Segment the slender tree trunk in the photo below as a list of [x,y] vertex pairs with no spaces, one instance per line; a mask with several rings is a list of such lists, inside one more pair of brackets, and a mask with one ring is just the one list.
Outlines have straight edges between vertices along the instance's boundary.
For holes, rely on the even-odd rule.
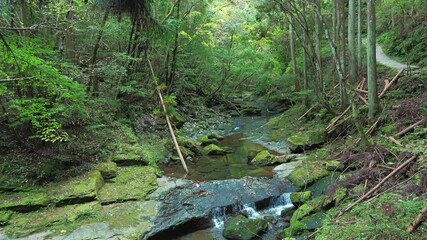
[[368,115],[369,119],[373,119],[377,113],[379,109],[379,101],[377,89],[377,80],[376,57],[376,19],[375,4],[375,0],[367,0],[367,14],[368,28],[367,51],[367,69],[368,75],[367,73],[368,85],[368,105],[369,111]]
[[102,38],[104,32],[104,28],[108,19],[109,14],[109,10],[106,10],[103,17],[100,28],[99,28],[97,37],[95,45],[92,52],[92,56],[90,61],[90,65],[91,73],[89,84],[92,83],[93,91],[93,96],[98,96],[99,88],[99,78],[93,72],[96,65],[97,60],[97,56],[98,50],[100,46],[100,42]]
[[349,57],[349,82],[353,84],[357,82],[357,65],[355,37],[355,17],[356,13],[355,4],[355,0],[349,0],[349,4],[348,23],[348,35]]
[[[304,104],[308,109],[310,106],[310,97],[307,93],[308,89],[309,89],[307,75],[307,63],[309,56],[308,57],[306,51],[304,51],[303,56],[303,88],[305,91],[306,92],[304,96]],[[306,6],[305,2],[301,0],[302,9],[302,13],[304,17],[306,14]],[[307,37],[305,32],[302,36],[303,45],[307,45]],[[318,84],[314,84],[315,86],[316,96],[318,93],[318,88],[316,85]]]
[[[346,73],[346,54],[345,47],[346,49],[345,32],[345,12],[344,1],[339,0],[337,1],[338,13],[338,19],[337,23],[338,23],[339,53],[339,59],[341,67],[342,72],[345,77]],[[340,101],[342,110],[346,109],[348,104],[347,99],[347,93],[346,89],[345,78],[340,78]]]
[[362,0],[358,0],[358,21],[357,41],[358,54],[357,58],[358,73],[360,77],[362,66],[362,12]]
[[292,19],[290,15],[289,18],[289,33],[290,43],[291,55],[291,59],[293,71],[295,87],[295,91],[299,92],[301,90],[301,86],[299,78],[299,76],[297,68],[295,47],[294,34],[292,23]]
[[[172,58],[170,75],[169,75],[167,83],[168,88],[168,92],[172,86],[175,79],[176,73],[177,63],[177,59],[179,44],[179,26],[177,26],[175,32],[174,47],[172,53]],[[179,0],[177,0],[176,7],[176,16],[179,21],[180,18],[180,5],[181,1]]]
[[[320,69],[322,69],[322,63],[320,51],[321,38],[322,34],[322,30],[321,23],[319,18],[315,13],[315,30],[316,34],[315,43],[315,47],[316,59],[318,63]],[[323,96],[325,92],[325,87],[321,70],[319,73],[318,71],[317,79],[319,87],[319,91]],[[315,3],[320,13],[321,13],[321,0],[314,0]]]

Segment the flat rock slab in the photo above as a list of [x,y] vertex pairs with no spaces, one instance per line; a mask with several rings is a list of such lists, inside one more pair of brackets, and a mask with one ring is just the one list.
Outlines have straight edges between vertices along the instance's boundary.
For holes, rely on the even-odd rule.
[[291,172],[292,172],[298,167],[302,165],[302,161],[294,161],[296,162],[292,162],[281,164],[277,166],[273,169],[273,173],[280,179],[284,179],[289,176]]
[[291,184],[271,179],[246,177],[241,179],[215,181],[200,183],[193,183],[179,187],[166,195],[153,224],[153,229],[143,239],[167,239],[174,234],[175,229],[188,225],[194,229],[197,228],[197,224],[210,221],[212,209],[218,207],[227,207],[235,205],[240,205],[248,203],[257,203],[275,196],[279,196],[283,193],[296,190]]

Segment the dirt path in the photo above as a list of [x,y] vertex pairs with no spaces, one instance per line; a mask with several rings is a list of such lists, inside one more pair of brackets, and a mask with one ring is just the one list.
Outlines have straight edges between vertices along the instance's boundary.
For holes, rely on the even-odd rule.
[[[376,49],[376,57],[377,63],[378,63],[387,67],[399,70],[402,69],[407,69],[408,67],[408,65],[400,63],[392,59],[385,54],[381,47],[377,44]],[[410,68],[413,69],[418,69],[419,67],[415,65],[410,65]]]

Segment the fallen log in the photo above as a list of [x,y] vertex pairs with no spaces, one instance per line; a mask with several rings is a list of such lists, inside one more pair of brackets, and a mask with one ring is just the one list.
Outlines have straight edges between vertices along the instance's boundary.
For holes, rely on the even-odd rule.
[[425,206],[417,216],[411,224],[407,227],[406,232],[411,233],[422,223],[423,219],[425,214],[427,214],[427,206]]
[[405,134],[413,129],[418,126],[422,124],[423,124],[426,119],[427,118],[424,118],[419,121],[415,123],[403,130],[396,134],[395,136],[401,136],[405,135]]
[[388,139],[397,145],[401,147],[403,147],[403,145],[401,143],[391,136],[389,136]]
[[333,126],[334,128],[335,123],[336,123],[346,114],[347,114],[351,107],[350,105],[349,108],[348,106],[346,110],[345,108],[345,111],[330,123],[326,128],[326,130],[328,130],[332,128]]
[[355,202],[349,205],[336,216],[336,217],[340,217],[341,216],[346,212],[347,212],[353,208],[355,206],[361,203],[373,193],[379,189],[383,184],[406,166],[417,158],[417,155],[414,155],[399,166],[396,168],[382,180],[375,186],[369,191],[361,197]]
[[404,72],[405,69],[401,69],[398,73],[388,84],[389,85],[385,85],[382,91],[379,95],[379,96],[377,97],[382,98],[388,90],[394,83],[396,81],[397,81]]

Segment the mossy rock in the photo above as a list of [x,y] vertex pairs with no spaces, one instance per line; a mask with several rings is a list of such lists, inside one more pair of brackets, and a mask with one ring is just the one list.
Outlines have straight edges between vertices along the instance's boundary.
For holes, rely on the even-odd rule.
[[149,166],[130,166],[130,167],[119,168],[118,176],[105,184],[99,193],[99,201],[103,204],[117,203],[122,202],[134,200],[143,200],[150,193],[157,189],[156,175],[157,169],[153,167]]
[[293,239],[291,237],[301,233],[307,230],[308,229],[307,225],[303,223],[300,221],[294,221],[289,227],[285,229],[283,233],[285,238],[289,238]]
[[9,222],[10,223],[3,228],[8,237],[15,238],[24,237],[34,233],[51,231],[53,235],[58,234],[62,231],[70,232],[80,226],[100,220],[101,214],[101,205],[97,202],[93,202],[89,203],[77,205],[72,205],[59,208],[49,208],[34,212],[26,213],[17,213],[13,215]]
[[223,140],[224,138],[223,136],[218,134],[219,133],[210,133],[212,134],[208,134],[208,138],[210,139]]
[[300,220],[301,223],[306,226],[306,229],[304,230],[314,230],[322,226],[322,222],[326,215],[324,214],[326,213],[318,212],[311,215],[307,216]]
[[292,192],[290,196],[290,198],[293,204],[297,206],[299,206],[311,200],[312,196],[313,195],[311,191],[306,191],[304,192]]
[[19,212],[30,212],[48,206],[50,202],[49,196],[46,193],[46,192],[40,189],[41,190],[37,190],[26,192],[20,192],[16,193],[0,194],[0,210],[9,210]]
[[229,149],[220,147],[214,144],[211,144],[203,148],[203,150],[206,154],[211,155],[226,155],[228,153],[233,152]]
[[287,138],[287,142],[289,143],[289,147],[292,152],[297,153],[303,152],[304,150],[313,149],[323,144],[326,140],[327,134],[326,136],[326,131],[322,129],[323,130],[316,130],[301,132],[291,136],[291,137]]
[[13,212],[11,211],[0,211],[0,226],[3,226],[8,224],[12,216]]
[[321,196],[307,202],[301,206],[296,210],[292,216],[291,221],[291,225],[296,221],[298,221],[314,212],[318,212],[324,210],[325,210],[331,207],[334,201],[332,197],[325,195]]
[[259,150],[251,150],[247,153],[247,158],[249,163],[252,159],[254,159],[256,155],[261,151]]
[[119,165],[123,166],[136,165],[146,165],[149,163],[148,162],[144,156],[144,149],[141,145],[137,144],[122,144],[117,147],[117,148],[115,153],[111,156],[111,160]]
[[118,168],[116,163],[114,162],[109,162],[102,164],[99,169],[99,170],[101,174],[104,179],[109,179],[113,178],[117,176]]
[[201,153],[201,149],[200,148],[192,139],[184,137],[180,137],[178,138],[178,142],[180,146],[180,147],[184,147],[188,149],[194,153],[196,154],[200,154]]
[[318,180],[330,174],[330,172],[325,169],[319,162],[312,162],[305,164],[292,172],[291,173],[288,177],[292,184],[300,188],[308,186],[312,184]]
[[344,169],[344,164],[343,164],[340,162],[335,160],[331,160],[326,162],[326,169],[329,171],[343,171]]
[[265,150],[264,150],[260,152],[252,159],[251,163],[255,165],[261,166],[265,166],[274,164],[275,162],[275,158],[269,151]]
[[253,106],[245,108],[244,108],[239,111],[242,115],[249,116],[261,116],[262,114],[262,109],[255,107],[251,107]]
[[249,219],[244,216],[240,214],[227,221],[225,224],[223,232],[223,236],[227,239],[240,240],[249,240],[255,237],[260,235],[268,229],[268,222],[263,219]]
[[199,142],[201,146],[207,146],[213,144],[218,144],[219,142],[218,140],[213,138],[211,139],[207,136],[209,135],[204,135],[198,138],[198,142]]
[[95,171],[78,178],[73,179],[63,184],[52,187],[47,190],[49,196],[53,196],[52,200],[56,206],[61,206],[88,202],[96,200],[100,189],[104,184],[104,179],[99,171]]
[[348,189],[344,188],[338,188],[335,193],[335,205],[337,206],[343,202],[344,202],[348,194]]

